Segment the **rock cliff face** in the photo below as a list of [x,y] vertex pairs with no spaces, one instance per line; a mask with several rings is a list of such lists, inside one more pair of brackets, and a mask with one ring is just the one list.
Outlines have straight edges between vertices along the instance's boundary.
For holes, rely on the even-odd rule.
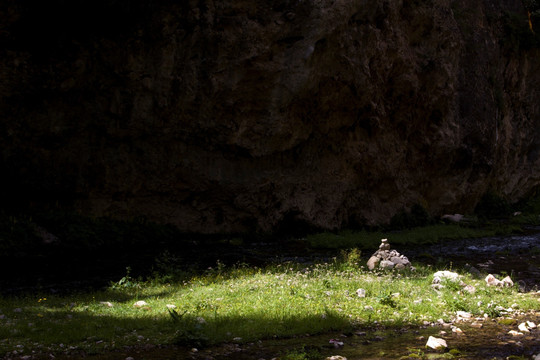
[[109,1],[5,1],[0,13],[0,134],[2,145],[0,168],[5,185],[1,192],[7,204],[59,203],[89,214],[122,217],[145,216],[149,219],[177,224],[182,230],[206,233],[273,231],[287,225],[302,224],[328,229],[364,223],[383,223],[400,210],[419,202],[432,214],[470,211],[488,188],[514,201],[540,183],[540,55],[537,39],[528,30],[526,13],[519,0],[288,0]]

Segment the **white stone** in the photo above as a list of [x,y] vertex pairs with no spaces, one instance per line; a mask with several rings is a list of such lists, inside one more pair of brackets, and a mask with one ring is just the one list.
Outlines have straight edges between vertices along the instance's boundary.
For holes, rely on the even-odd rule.
[[464,216],[465,215],[459,214],[454,214],[452,215],[450,214],[446,214],[440,217],[442,218],[440,219],[447,220],[454,222],[459,222],[463,220]]
[[146,301],[141,300],[136,302],[132,305],[136,307],[141,307],[148,306],[148,303],[144,302]]
[[360,288],[356,290],[356,294],[359,295],[357,296],[362,298],[366,297],[366,290],[361,288]]
[[488,274],[485,279],[486,284],[489,286],[502,286],[501,283],[501,281],[495,278],[492,274]]
[[390,244],[389,244],[387,239],[381,239],[381,243],[379,247],[379,249],[383,251],[386,250],[390,250]]
[[460,335],[464,333],[463,332],[460,328],[456,327],[452,327],[452,332]]
[[447,344],[445,340],[440,338],[436,338],[432,336],[430,336],[425,346],[436,350],[438,349],[447,348]]
[[394,263],[388,260],[382,260],[380,263],[379,267],[385,269],[392,269],[394,267]]
[[535,323],[531,321],[527,321],[526,323],[529,329],[533,329],[537,327]]
[[113,304],[110,302],[104,301],[99,303],[101,304],[108,307],[113,307]]
[[540,360],[540,353],[536,355],[533,355],[533,360]]
[[176,305],[172,304],[166,304],[166,307],[169,309],[176,309]]
[[334,345],[334,347],[339,348],[337,347],[341,347],[345,344],[344,343],[340,341],[335,339],[331,339],[329,342],[329,343]]
[[472,314],[468,312],[462,311],[457,311],[456,314],[458,318],[465,319],[470,319],[472,318]]
[[510,287],[514,286],[514,283],[509,276],[507,276],[501,280],[502,286],[505,286]]
[[528,333],[530,332],[528,328],[526,323],[521,323],[520,325],[519,323],[518,330],[524,333]]
[[332,356],[328,357],[324,360],[347,360],[347,358],[339,355],[334,355]]
[[460,277],[460,275],[454,272],[452,272],[444,270],[445,271],[439,271],[434,274],[433,282],[431,283],[435,284],[439,284],[440,283],[445,279],[452,281],[459,281]]
[[513,336],[522,336],[523,334],[523,333],[515,331],[516,330],[511,330],[507,333]]

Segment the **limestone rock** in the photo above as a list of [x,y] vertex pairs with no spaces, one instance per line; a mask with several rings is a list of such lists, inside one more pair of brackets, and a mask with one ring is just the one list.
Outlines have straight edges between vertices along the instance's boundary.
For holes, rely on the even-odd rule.
[[518,327],[518,330],[523,333],[528,333],[530,332],[529,328],[526,323],[520,323]]
[[514,285],[514,284],[510,277],[508,276],[501,280],[496,279],[494,275],[490,274],[488,274],[485,279],[486,284],[489,286],[510,287]]
[[135,307],[139,308],[144,307],[149,305],[148,303],[142,300],[136,302],[132,305]]
[[369,270],[373,270],[379,265],[380,259],[379,257],[375,256],[371,256],[367,263],[367,266]]
[[430,336],[425,346],[436,350],[441,349],[447,348],[447,344],[445,340],[441,338],[437,338],[432,336]]
[[395,264],[392,261],[388,260],[382,260],[380,263],[380,268],[386,269],[390,269],[394,268]]
[[368,270],[373,270],[378,267],[384,269],[389,270],[394,268],[398,270],[409,268],[414,269],[411,264],[407,257],[401,254],[395,250],[391,250],[391,247],[387,239],[382,239],[379,248],[370,258],[367,263]]
[[444,270],[442,271],[438,271],[433,275],[433,279],[432,283],[435,284],[439,284],[445,280],[451,281],[455,282],[460,281],[460,275],[454,272]]
[[28,203],[62,204],[84,214],[122,218],[144,217],[196,233],[265,232],[312,228],[331,229],[354,225],[387,223],[402,207],[422,200],[430,214],[441,215],[452,209],[471,211],[488,188],[506,195],[511,203],[531,191],[540,178],[539,117],[540,64],[536,51],[508,51],[502,41],[507,35],[503,20],[508,13],[517,14],[521,23],[528,21],[521,1],[382,1],[287,1],[265,2],[225,0],[217,2],[133,1],[83,1],[79,14],[106,14],[97,30],[91,21],[67,16],[62,2],[30,1],[24,7],[12,0],[0,13],[2,53],[0,79],[0,172],[4,186],[0,189],[4,205]]

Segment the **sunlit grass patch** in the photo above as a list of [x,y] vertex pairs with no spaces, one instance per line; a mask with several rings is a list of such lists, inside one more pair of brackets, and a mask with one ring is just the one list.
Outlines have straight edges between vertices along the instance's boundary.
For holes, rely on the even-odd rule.
[[[531,294],[519,294],[516,288],[490,288],[482,281],[462,273],[462,281],[475,287],[475,293],[464,292],[460,287],[447,286],[437,291],[431,287],[433,269],[417,264],[417,271],[392,272],[368,272],[355,262],[358,254],[350,253],[341,260],[311,265],[292,263],[285,263],[264,268],[242,266],[227,268],[221,265],[179,283],[132,280],[129,286],[117,283],[102,291],[61,296],[42,294],[38,296],[0,298],[0,339],[0,353],[38,349],[56,352],[83,350],[89,352],[104,351],[128,345],[147,344],[178,344],[190,346],[201,346],[230,341],[240,342],[368,327],[418,325],[439,320],[451,321],[457,311],[466,311],[478,316],[499,316],[511,309],[523,311],[539,309],[539,301]],[[357,294],[357,289],[363,289],[364,298]],[[138,306],[133,305],[138,301],[145,301]]]

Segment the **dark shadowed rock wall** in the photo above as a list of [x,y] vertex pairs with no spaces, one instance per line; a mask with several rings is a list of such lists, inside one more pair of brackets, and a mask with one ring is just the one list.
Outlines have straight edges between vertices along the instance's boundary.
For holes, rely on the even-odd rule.
[[537,40],[528,29],[526,13],[519,0],[220,0],[175,1],[81,0],[67,1],[3,1],[0,10],[0,162],[4,205],[48,203],[74,207],[85,214],[125,217],[145,216],[149,219],[177,224],[181,230],[205,233],[277,230],[286,225],[302,224],[326,229],[387,222],[393,214],[418,202],[433,215],[470,211],[484,192],[490,189],[515,202],[540,182],[540,54]]

